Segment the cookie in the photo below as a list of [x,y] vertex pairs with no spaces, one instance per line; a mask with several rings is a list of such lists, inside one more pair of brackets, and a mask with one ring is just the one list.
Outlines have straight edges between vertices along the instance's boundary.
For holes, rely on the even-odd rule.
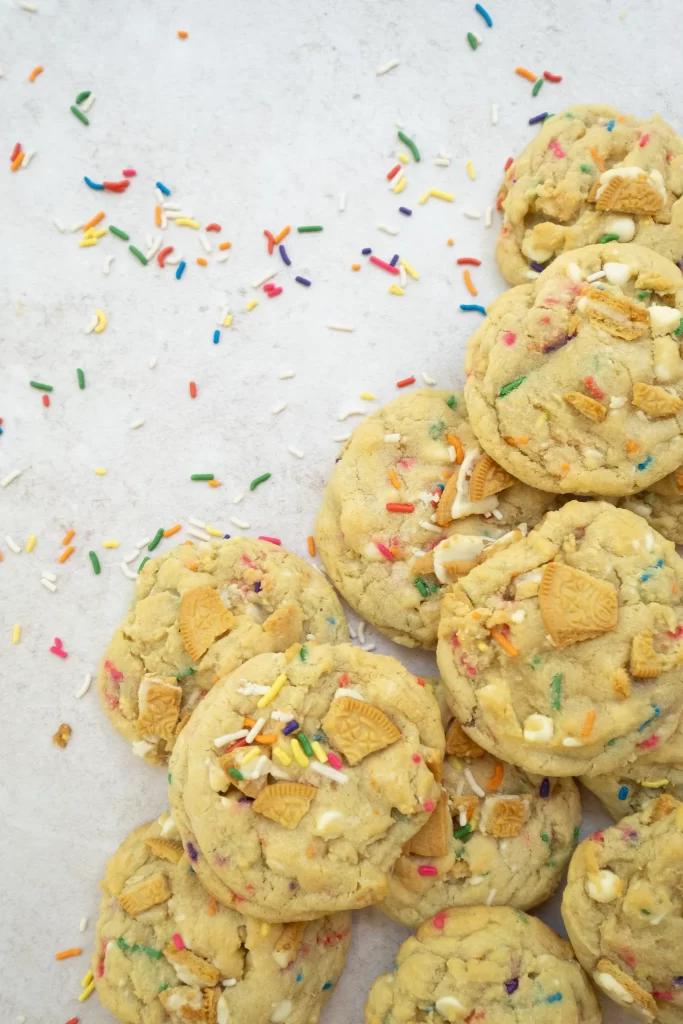
[[494,542],[510,535],[513,530],[531,528],[545,512],[556,505],[556,497],[517,482],[481,450],[469,424],[462,394],[431,390],[406,393],[370,415],[357,427],[337,462],[327,486],[316,524],[316,545],[330,578],[356,612],[391,638],[404,646],[435,648],[443,585],[462,575],[494,548]]
[[553,492],[618,497],[644,490],[678,468],[683,461],[683,363],[679,349],[683,325],[683,275],[672,262],[640,246],[608,244],[567,252],[531,283],[508,290],[489,307],[487,317],[470,340],[466,360],[467,380],[465,395],[472,428],[487,452],[506,470],[528,484]]
[[562,916],[578,960],[603,992],[639,1020],[679,1024],[683,1018],[683,805],[669,796],[661,796],[639,813],[625,818],[617,825],[599,832],[579,845],[572,858],[562,904]]
[[646,518],[650,525],[665,537],[677,544],[683,544],[683,467],[678,467],[675,471],[655,483],[647,490],[621,499],[620,505]]
[[96,990],[103,1005],[124,1024],[220,1024],[248,1020],[252,1024],[314,1024],[343,970],[350,945],[351,919],[349,913],[334,913],[315,921],[267,925],[222,905],[204,891],[185,854],[172,818],[166,813],[156,821],[133,830],[110,859],[105,873],[92,968]]
[[259,655],[223,679],[206,696],[179,737],[170,762],[169,799],[187,851],[202,882],[219,900],[265,920],[310,919],[335,909],[355,909],[380,901],[386,893],[387,877],[405,844],[426,824],[440,797],[440,787],[434,775],[440,775],[445,742],[439,709],[431,689],[392,659],[349,646],[295,645],[286,653]]
[[349,639],[342,607],[324,575],[301,558],[267,542],[238,537],[226,541],[181,545],[161,557],[148,560],[138,579],[134,600],[122,625],[116,631],[99,667],[98,686],[101,702],[113,727],[131,742],[134,753],[151,763],[164,764],[178,734],[197,704],[218,678],[259,653],[285,651],[291,644],[311,638],[331,644]]
[[672,128],[658,117],[643,121],[607,106],[581,105],[547,118],[537,136],[506,169],[498,200],[505,215],[495,254],[502,273],[511,284],[521,284],[534,277],[539,268],[563,252],[599,242],[606,236],[616,236],[620,242],[634,241],[678,263],[683,255],[683,144]]
[[621,768],[627,761],[665,741],[677,728],[683,709],[683,692],[680,681],[683,658],[683,562],[672,544],[653,531],[640,517],[605,502],[571,502],[549,514],[529,535],[475,568],[448,591],[443,603],[437,658],[448,702],[467,734],[482,747],[527,771],[550,775],[601,775]]
[[413,928],[445,908],[481,905],[506,905],[526,910],[547,899],[559,883],[578,836],[581,814],[579,793],[573,780],[531,776],[487,753],[473,742],[454,719],[447,728],[443,780],[444,791],[440,804],[425,826],[405,847],[390,876],[388,894],[380,909],[394,920]]
[[603,1019],[592,986],[573,955],[570,944],[537,919],[507,907],[475,907],[440,911],[401,946],[396,956],[394,973],[382,975],[373,982],[365,1009],[365,1024],[395,1024],[426,1020],[434,1024],[483,1021],[508,1024],[525,1020],[543,1024],[598,1024]]

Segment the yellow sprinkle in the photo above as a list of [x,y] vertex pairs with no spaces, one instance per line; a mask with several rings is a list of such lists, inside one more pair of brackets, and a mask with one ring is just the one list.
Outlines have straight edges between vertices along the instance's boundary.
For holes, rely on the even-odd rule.
[[420,205],[424,205],[430,197],[432,193],[428,191],[419,199],[419,203]]
[[453,194],[436,189],[430,189],[430,195],[435,198],[443,200],[449,202],[453,202],[455,198],[454,194]]
[[83,1002],[88,999],[95,989],[95,984],[93,980],[83,991],[79,996],[78,999],[79,1002]]
[[106,475],[107,473],[107,469],[102,467],[96,467],[94,470],[95,474],[102,476]]
[[311,746],[318,761],[322,763],[326,763],[328,761],[328,757],[325,751],[320,742],[316,741],[311,741]]
[[119,547],[119,540],[105,540],[103,543],[103,547],[106,549],[114,549]]
[[79,241],[78,246],[81,247],[87,247],[94,246],[98,244],[97,238],[90,238],[84,237]]
[[85,239],[94,237],[95,230],[93,226],[84,233],[83,238]]
[[258,304],[258,300],[252,298],[247,304],[245,308],[247,310],[245,311],[250,311],[254,309]]
[[360,393],[359,397],[364,400],[371,401],[375,401],[376,397],[373,393],[364,391]]
[[407,181],[406,176],[402,175],[393,188],[393,193],[397,194],[401,193],[407,185]]
[[21,626],[17,624],[13,627],[12,640],[13,644],[18,644],[20,639],[21,633]]
[[27,541],[26,548],[25,547],[26,552],[31,552],[35,546],[37,539],[35,535],[30,535]]
[[295,737],[291,741],[291,747],[294,758],[300,766],[306,768],[309,764],[309,760],[303,750],[299,741]]
[[537,430],[543,427],[547,419],[547,414],[543,412],[539,415],[535,425]]
[[225,318],[223,322],[222,326],[227,327],[229,327],[232,323],[233,319],[232,314],[228,314]]
[[409,158],[405,153],[401,152],[400,152],[398,153],[397,154],[397,158],[401,163],[406,164],[409,162]]
[[223,537],[222,531],[219,530],[211,526],[206,526],[204,530],[212,536],[220,538]]
[[668,784],[670,780],[665,778],[659,780],[647,782],[641,782],[641,785],[646,788],[659,788]]
[[409,276],[415,280],[419,280],[420,276],[418,272],[408,262],[403,259],[400,259],[399,262],[401,266],[403,266]]
[[94,329],[94,333],[98,334],[103,332],[107,325],[108,319],[104,312],[100,309],[96,309],[95,314],[97,316],[98,320],[97,326]]
[[262,922],[260,930],[262,936],[266,936],[270,933],[271,926],[268,922]]
[[106,234],[107,234],[107,230],[103,228],[95,231],[94,232],[92,237],[98,239]]
[[83,978],[81,982],[81,988],[86,988],[93,980],[93,973],[90,969]]
[[284,766],[289,766],[291,763],[291,758],[285,751],[278,747],[274,747],[272,751],[272,755]]
[[247,749],[247,752],[240,759],[239,763],[241,767],[246,765],[261,753],[261,749],[257,745]]
[[200,226],[199,222],[193,219],[185,217],[177,218],[175,222],[177,226],[187,226],[198,230]]
[[405,290],[399,286],[395,285],[391,285],[388,290],[391,294],[398,295],[405,295]]
[[476,171],[473,164],[471,160],[467,162],[466,167],[467,173],[471,180],[476,180]]
[[490,648],[483,642],[479,642],[478,641],[477,646],[480,651],[486,651]]
[[257,703],[257,708],[262,708],[268,705],[280,691],[287,681],[287,677],[285,673],[282,673],[275,681],[270,688],[267,693],[262,696]]

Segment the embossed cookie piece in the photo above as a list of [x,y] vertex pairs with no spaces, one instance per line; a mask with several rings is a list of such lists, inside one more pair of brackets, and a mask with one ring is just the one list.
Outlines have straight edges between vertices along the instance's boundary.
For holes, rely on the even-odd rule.
[[422,829],[413,836],[406,851],[424,857],[441,857],[447,854],[449,846],[449,837],[452,826],[450,814],[448,808],[448,798],[444,791],[441,795],[434,811]]
[[218,1024],[218,1003],[222,990],[219,986],[209,987],[203,989],[202,998],[203,1020],[208,1024]]
[[364,758],[397,742],[401,737],[401,732],[388,716],[378,708],[352,697],[340,697],[334,701],[322,723],[323,730],[333,744],[344,756],[350,765],[354,766],[360,763]]
[[136,917],[153,907],[169,899],[171,892],[166,874],[157,873],[125,889],[118,897],[119,901],[125,912],[132,916]]
[[628,300],[596,288],[591,288],[583,299],[583,305],[590,322],[614,337],[633,342],[646,331],[649,324],[649,317],[647,309]]
[[289,782],[278,782],[264,787],[254,801],[252,807],[254,812],[262,815],[290,830],[296,828],[308,811],[317,791],[316,787],[305,783]]
[[438,526],[447,526],[453,519],[452,514],[452,510],[458,491],[458,481],[461,470],[459,469],[453,472],[447,481],[445,486],[441,494],[435,515],[435,520]]
[[523,827],[527,816],[528,802],[517,796],[489,796],[485,799],[482,811],[480,825],[482,832],[487,833],[497,838],[510,838],[518,835]]
[[654,678],[660,675],[664,670],[663,660],[655,650],[652,633],[648,630],[634,636],[632,641],[629,667],[632,676],[639,678]]
[[608,582],[595,578],[587,573],[560,562],[551,562],[545,567],[539,590],[539,607],[544,623],[556,646],[561,648],[596,637],[616,628],[618,620],[618,597],[615,588]]
[[489,456],[485,454],[476,462],[469,481],[469,498],[471,502],[478,502],[485,498],[498,493],[513,485],[517,482],[513,476],[508,473]]
[[137,722],[138,731],[143,736],[156,736],[169,742],[174,740],[182,698],[182,690],[173,677],[160,677],[149,675],[143,678],[138,692],[139,712]]
[[183,847],[181,843],[159,837],[149,837],[145,839],[145,844],[155,856],[172,863],[178,863],[182,857],[184,852]]
[[632,399],[633,405],[642,410],[650,419],[654,419],[674,416],[683,406],[683,401],[660,386],[639,382],[634,385]]
[[634,1004],[640,1008],[646,1020],[655,1021],[657,1014],[657,1005],[652,995],[635,982],[633,978],[622,970],[612,961],[603,957],[598,961],[597,968],[593,975],[593,980],[600,989],[623,1005],[630,1006]]
[[222,602],[215,589],[209,586],[202,586],[186,591],[181,598],[179,616],[179,627],[185,648],[194,661],[200,661],[210,646],[216,639],[229,631],[234,626],[234,617]]
[[199,1024],[205,1020],[205,1014],[202,989],[188,985],[180,985],[166,988],[159,993],[159,999],[166,1012],[172,1020],[187,1022],[191,1024]]
[[306,928],[306,922],[293,922],[284,925],[274,947],[273,957],[280,968],[284,969],[297,958]]
[[580,392],[573,391],[567,392],[563,395],[563,400],[581,414],[594,422],[601,422],[606,418],[607,410],[600,402]]
[[483,756],[485,753],[484,749],[467,735],[458,721],[454,718],[448,728],[446,735],[446,753],[452,755],[471,758],[472,757],[477,758]]
[[661,210],[665,202],[661,186],[657,187],[646,173],[642,172],[635,177],[622,176],[617,172],[609,172],[613,175],[609,180],[599,187],[595,202],[596,208],[601,211],[607,211],[645,216],[653,216]]
[[170,942],[163,950],[164,955],[174,967],[180,980],[191,985],[196,985],[200,987],[215,986],[220,979],[220,971],[213,964],[186,948],[179,949],[174,942]]

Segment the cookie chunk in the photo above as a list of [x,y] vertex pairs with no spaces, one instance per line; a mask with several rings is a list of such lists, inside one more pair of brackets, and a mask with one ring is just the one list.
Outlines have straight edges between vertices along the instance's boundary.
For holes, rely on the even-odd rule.
[[322,574],[299,557],[269,543],[240,537],[224,541],[179,546],[161,557],[148,560],[139,577],[134,600],[124,621],[115,633],[99,667],[98,686],[101,702],[112,725],[132,743],[134,753],[153,764],[165,763],[178,735],[199,701],[218,678],[259,653],[284,651],[311,636],[321,642],[342,642],[348,639],[347,625],[339,600]]
[[412,647],[435,648],[443,586],[461,576],[495,549],[496,540],[506,544],[515,530],[528,530],[557,502],[555,497],[517,482],[482,451],[470,427],[462,393],[425,390],[404,394],[368,417],[354,432],[336,464],[326,490],[316,526],[316,542],[329,576],[351,606],[365,619],[399,643]]
[[262,1024],[280,1021],[289,1024],[308,1024],[316,1020],[344,968],[350,944],[351,921],[349,913],[333,913],[316,921],[266,925],[220,904],[203,889],[183,848],[172,818],[166,813],[155,822],[135,829],[107,863],[92,968],[96,989],[103,1005],[124,1024],[220,1024],[231,1020]]
[[581,814],[578,790],[572,780],[533,776],[497,759],[479,748],[468,757],[449,754],[455,729],[447,728],[447,752],[444,762],[442,803],[423,828],[405,847],[390,876],[388,894],[380,909],[393,919],[413,928],[447,907],[485,905],[506,905],[526,910],[547,899],[559,883],[578,836]]
[[504,469],[526,483],[554,492],[617,497],[645,490],[678,468],[683,460],[683,363],[680,352],[680,337],[683,332],[683,275],[672,262],[640,246],[609,244],[567,252],[533,282],[504,292],[488,310],[488,316],[470,340],[465,364],[468,375],[465,395],[472,428],[486,450]]
[[570,502],[548,515],[529,535],[469,572],[444,598],[437,658],[449,704],[468,735],[482,747],[528,771],[552,775],[601,775],[621,768],[628,760],[666,740],[675,731],[683,711],[683,691],[679,683],[683,661],[683,563],[672,543],[659,536],[639,517],[604,502]]
[[607,106],[580,105],[546,119],[538,135],[507,168],[499,195],[505,219],[497,242],[496,256],[500,269],[510,284],[521,284],[534,277],[539,269],[564,251],[599,242],[610,234],[622,242],[634,241],[678,263],[683,254],[683,144],[672,128],[658,117],[643,121]]
[[477,907],[440,911],[400,947],[395,960],[395,972],[378,977],[371,988],[365,1010],[365,1024],[426,1020],[436,1024],[491,1020],[496,1022],[529,1020],[550,1024],[598,1024],[603,1019],[595,995],[588,979],[574,957],[570,945],[539,920],[507,907]]
[[679,1024],[683,1019],[683,805],[669,796],[661,796],[639,813],[622,819],[619,825],[600,831],[579,845],[572,859],[562,905],[562,916],[578,960],[603,992],[639,1020]]
[[185,847],[202,882],[220,901],[266,920],[309,919],[334,909],[355,909],[380,901],[385,895],[389,873],[404,846],[426,824],[440,797],[440,776],[445,742],[439,709],[431,689],[392,659],[349,646],[295,645],[285,654],[259,655],[220,681],[202,702],[176,743],[170,764],[169,798]]

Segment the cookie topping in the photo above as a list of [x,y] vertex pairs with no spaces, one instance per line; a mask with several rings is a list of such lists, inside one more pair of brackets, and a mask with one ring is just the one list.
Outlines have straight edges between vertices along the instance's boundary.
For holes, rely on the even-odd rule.
[[267,786],[259,793],[252,806],[253,811],[271,819],[287,829],[294,829],[306,814],[317,791],[316,787],[302,783],[290,782],[278,782]]
[[401,738],[401,732],[394,724],[380,709],[351,697],[342,697],[334,701],[322,723],[323,731],[343,754],[350,765],[357,765],[367,756],[392,744]]
[[596,400],[579,392],[567,392],[563,395],[563,399],[580,413],[594,422],[602,422],[605,418],[607,414],[607,409]]
[[167,877],[163,874],[157,873],[131,886],[119,895],[119,901],[124,910],[131,916],[135,917],[154,906],[166,901],[171,895]]
[[232,628],[234,624],[234,617],[220,599],[216,591],[211,586],[201,586],[185,592],[181,598],[179,616],[179,627],[185,648],[194,661],[199,661],[214,641]]
[[598,210],[639,215],[655,215],[661,210],[667,198],[661,173],[655,169],[648,173],[638,166],[622,167],[613,168],[602,173],[599,180],[600,184],[595,196],[595,205]]
[[633,389],[632,403],[638,408],[643,410],[650,419],[674,416],[683,406],[683,400],[670,393],[660,386],[637,382]]
[[616,589],[610,584],[563,563],[551,562],[545,567],[538,594],[539,607],[544,623],[555,644],[561,648],[589,639],[616,628],[618,620],[618,599]]
[[148,675],[143,677],[138,693],[139,711],[137,722],[138,731],[143,736],[156,736],[168,741],[173,741],[179,716],[182,697],[182,688],[177,686],[173,677],[159,677]]

